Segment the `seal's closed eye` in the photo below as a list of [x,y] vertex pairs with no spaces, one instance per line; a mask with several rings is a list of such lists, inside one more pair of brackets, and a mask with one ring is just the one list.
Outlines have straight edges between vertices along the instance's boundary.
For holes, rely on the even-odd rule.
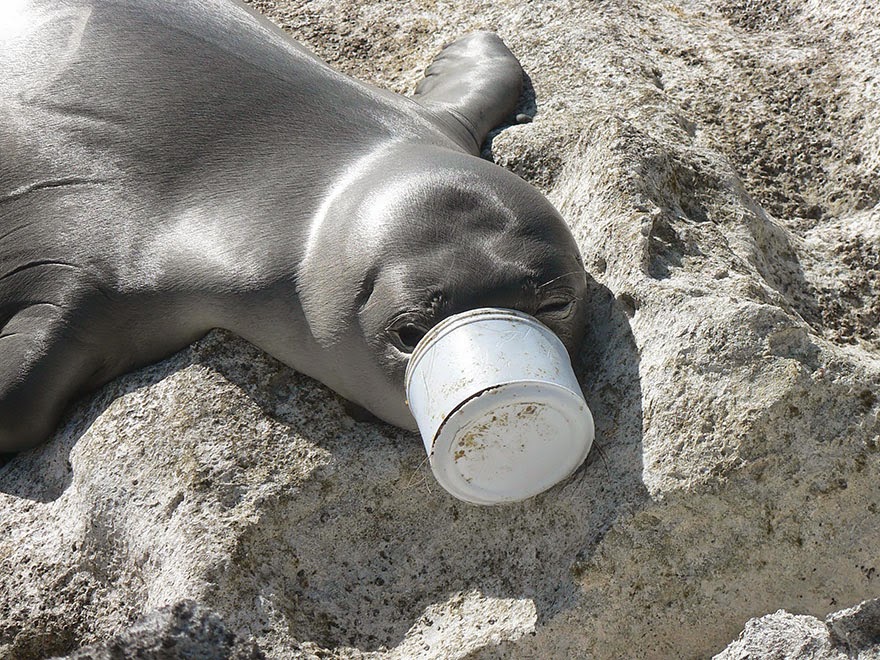
[[425,336],[427,330],[422,323],[414,320],[410,317],[404,317],[394,321],[388,329],[393,345],[399,350],[404,353],[412,353],[421,339]]
[[556,315],[567,314],[570,312],[574,304],[574,300],[566,299],[563,299],[552,301],[539,307],[537,311],[537,315],[552,314]]

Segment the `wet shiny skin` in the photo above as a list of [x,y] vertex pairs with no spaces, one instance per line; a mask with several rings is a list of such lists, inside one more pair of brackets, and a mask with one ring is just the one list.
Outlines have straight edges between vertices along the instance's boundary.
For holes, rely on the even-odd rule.
[[415,426],[403,399],[403,372],[411,345],[429,326],[458,311],[483,306],[511,307],[538,316],[575,350],[584,324],[585,277],[576,246],[561,217],[539,193],[516,176],[477,157],[484,135],[514,110],[521,86],[522,69],[495,35],[471,34],[440,53],[413,99],[387,93],[333,71],[273,25],[233,0],[133,1],[75,0],[70,2],[6,0],[0,28],[0,451],[17,451],[46,440],[71,398],[135,367],[164,358],[216,327],[229,329],[396,426]]

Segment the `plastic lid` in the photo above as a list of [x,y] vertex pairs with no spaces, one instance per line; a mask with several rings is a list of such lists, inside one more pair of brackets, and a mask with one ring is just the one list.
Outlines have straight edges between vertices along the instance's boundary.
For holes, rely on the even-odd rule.
[[520,381],[495,386],[473,396],[447,417],[435,438],[430,463],[436,479],[449,492],[460,499],[477,504],[498,504],[526,499],[544,491],[568,476],[585,460],[593,441],[594,429],[592,416],[582,397],[566,388],[551,383],[532,381]]

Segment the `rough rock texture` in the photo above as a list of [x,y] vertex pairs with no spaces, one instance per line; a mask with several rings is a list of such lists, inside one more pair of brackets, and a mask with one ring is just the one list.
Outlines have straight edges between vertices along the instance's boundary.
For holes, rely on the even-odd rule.
[[435,485],[417,436],[382,425],[353,422],[326,388],[277,364],[235,337],[218,332],[165,362],[120,379],[74,407],[53,441],[0,467],[0,658],[36,659],[109,640],[144,615],[188,597],[218,613],[231,633],[257,644],[269,658],[705,657],[721,651],[752,617],[780,609],[817,617],[880,594],[880,14],[873,0],[715,0],[537,1],[263,0],[253,3],[336,67],[401,93],[410,91],[442,44],[474,28],[496,29],[521,59],[530,79],[519,110],[536,118],[494,135],[485,154],[542,188],[569,221],[594,281],[587,346],[580,357],[583,387],[597,422],[597,448],[571,480],[528,502],[483,509],[456,501]]
[[261,653],[253,643],[243,643],[225,628],[223,623],[216,614],[190,600],[183,600],[171,606],[164,607],[146,616],[128,630],[104,643],[81,649],[61,660],[128,660],[134,658],[141,660],[168,660],[172,658],[199,660],[265,660],[265,655]]
[[824,623],[811,616],[789,614],[783,610],[749,621],[738,639],[716,656],[714,660],[747,660],[752,658],[798,660],[847,660],[851,659],[870,660],[880,658],[880,599],[876,599],[828,616]]

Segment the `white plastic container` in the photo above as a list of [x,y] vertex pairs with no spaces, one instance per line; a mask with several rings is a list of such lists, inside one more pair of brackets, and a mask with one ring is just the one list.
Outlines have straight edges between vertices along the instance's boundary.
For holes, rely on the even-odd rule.
[[593,420],[572,369],[566,349],[558,337],[536,319],[524,313],[508,309],[483,308],[451,316],[430,330],[415,348],[406,372],[407,402],[417,422],[437,481],[455,497],[476,504],[498,504],[526,499],[544,491],[571,474],[585,460],[594,439]]

